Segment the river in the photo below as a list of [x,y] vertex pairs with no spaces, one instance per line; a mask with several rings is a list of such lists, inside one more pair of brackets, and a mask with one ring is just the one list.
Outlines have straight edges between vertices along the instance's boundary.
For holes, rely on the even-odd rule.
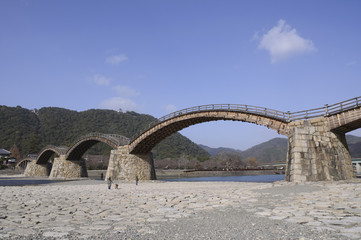
[[233,182],[272,182],[284,180],[285,176],[283,175],[251,175],[247,176],[224,176],[206,177],[186,178],[167,179],[163,179],[163,181],[178,181],[197,182],[202,182],[200,181],[206,182],[210,181]]

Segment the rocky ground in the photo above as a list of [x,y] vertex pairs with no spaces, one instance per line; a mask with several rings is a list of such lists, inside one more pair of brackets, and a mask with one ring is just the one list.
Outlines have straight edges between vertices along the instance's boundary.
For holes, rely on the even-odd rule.
[[105,182],[92,180],[71,181],[32,186],[12,186],[0,187],[0,239],[361,239],[361,178],[350,181],[306,183],[298,184],[285,182],[267,183],[219,182],[165,182],[157,181],[141,182],[137,187],[134,183],[118,182],[120,188],[108,190]]

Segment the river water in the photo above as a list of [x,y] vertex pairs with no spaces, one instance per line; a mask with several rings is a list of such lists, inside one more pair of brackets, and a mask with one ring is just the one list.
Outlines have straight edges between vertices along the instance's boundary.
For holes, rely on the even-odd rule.
[[[201,177],[191,178],[161,179],[161,181],[168,181],[173,182],[177,181],[196,182],[194,181],[201,182],[217,181],[238,182],[273,182],[277,181],[284,180],[284,175],[252,175],[248,176],[231,176]],[[53,180],[45,178],[34,178],[18,177],[4,176],[0,176],[0,186],[17,186],[34,185],[47,184],[59,182],[64,182],[75,181],[73,180]],[[101,184],[105,182],[99,179],[101,178],[94,178],[91,180],[100,180],[92,183],[97,183]]]
[[187,178],[167,179],[163,179],[163,181],[182,181],[193,182],[198,181],[196,182],[204,181],[202,182],[215,181],[220,181],[225,182],[223,181],[230,182],[272,182],[284,180],[285,176],[283,175],[251,175],[247,176],[227,176],[207,177]]

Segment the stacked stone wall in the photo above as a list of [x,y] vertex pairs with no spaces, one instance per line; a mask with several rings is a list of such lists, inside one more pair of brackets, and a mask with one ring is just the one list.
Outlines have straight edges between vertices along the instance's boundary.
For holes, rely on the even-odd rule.
[[27,177],[45,177],[49,176],[50,168],[51,167],[47,164],[36,164],[36,162],[35,160],[28,163],[26,168],[24,172],[24,175]]
[[336,134],[330,131],[329,125],[327,119],[323,118],[319,118],[306,121],[291,122],[289,125],[288,152],[287,157],[287,166],[285,179],[289,181],[297,182],[304,181],[343,180],[353,178],[354,176],[351,160],[344,134]]
[[152,155],[151,153],[145,154],[130,154],[128,145],[125,146],[122,146],[117,148],[116,150],[112,150],[106,175],[106,180],[110,177],[114,180],[120,180],[135,181],[136,177],[140,180],[156,180],[154,165]]
[[49,178],[55,178],[68,179],[75,178],[88,177],[85,160],[84,159],[75,161],[67,160],[65,155],[61,155],[57,158],[54,158],[53,165]]

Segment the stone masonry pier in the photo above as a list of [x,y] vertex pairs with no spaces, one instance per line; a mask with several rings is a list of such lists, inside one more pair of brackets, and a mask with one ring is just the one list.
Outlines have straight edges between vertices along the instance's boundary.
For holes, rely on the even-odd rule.
[[153,158],[151,153],[145,154],[130,154],[128,145],[124,146],[119,146],[116,150],[112,150],[110,156],[109,163],[106,175],[106,179],[110,177],[115,180],[124,179],[122,180],[135,181],[136,177],[140,180],[155,180],[156,178],[154,165]]
[[293,122],[289,124],[288,148],[285,180],[293,182],[310,181],[317,181],[344,180],[353,178],[354,176],[352,164],[345,137],[345,134],[338,134],[331,132],[326,118],[318,118],[304,121]]

